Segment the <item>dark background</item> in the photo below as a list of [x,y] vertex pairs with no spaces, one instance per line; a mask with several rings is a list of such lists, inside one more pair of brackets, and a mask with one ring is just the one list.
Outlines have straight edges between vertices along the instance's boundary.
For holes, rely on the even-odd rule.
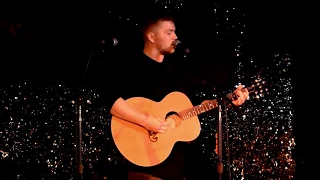
[[[7,74],[12,78],[21,79],[20,77],[36,80],[40,80],[40,76],[49,80],[82,81],[86,63],[89,59],[91,50],[101,50],[100,40],[104,39],[109,43],[114,36],[120,43],[116,48],[104,47],[105,53],[101,55],[96,53],[92,61],[108,61],[112,67],[112,61],[124,51],[137,50],[137,36],[138,30],[134,24],[140,20],[146,14],[144,6],[148,6],[148,1],[131,2],[127,1],[107,2],[106,4],[74,3],[68,1],[51,3],[33,3],[27,2],[15,3],[11,1],[2,7],[1,26],[2,60],[3,58],[2,73]],[[220,66],[227,70],[233,71],[234,65],[241,60],[245,61],[250,57],[262,62],[266,61],[266,57],[272,52],[286,49],[293,53],[292,48],[295,38],[292,34],[293,30],[290,6],[286,5],[267,3],[263,4],[235,3],[237,12],[230,15],[226,13],[212,13],[214,7],[205,3],[186,1],[185,5],[179,10],[173,10],[177,21],[178,35],[186,47],[191,50],[189,61],[197,74],[201,74],[203,78],[214,78],[212,75],[208,77],[208,71],[222,73]],[[241,49],[242,57],[236,58],[234,49],[237,39],[244,44]],[[247,26],[243,29],[245,39],[239,36],[239,30],[238,26],[230,31],[230,26],[237,23]],[[222,11],[233,5],[220,3],[217,11]],[[214,83],[230,82],[223,79]],[[125,19],[130,18],[129,24]],[[229,17],[229,21],[222,20]],[[215,73],[218,77],[229,77],[227,76],[219,76]],[[219,36],[215,32],[219,30]],[[2,80],[8,80],[8,76]],[[214,16],[218,16],[217,21]],[[218,28],[215,24],[219,24]]]
[[[100,3],[80,3],[76,1],[46,1],[46,3],[19,1],[1,2],[0,21],[1,54],[0,81],[2,86],[18,82],[27,81],[44,84],[70,84],[76,86],[85,86],[84,75],[86,66],[90,58],[90,52],[94,51],[89,68],[91,70],[102,61],[106,64],[107,71],[114,69],[115,61],[122,54],[138,50],[137,42],[139,38],[137,36],[138,30],[134,24],[139,22],[144,15],[144,11],[148,5],[154,3],[146,0],[134,1],[124,0],[120,1],[108,1],[104,4]],[[239,61],[246,62],[251,58],[262,64],[271,63],[268,59],[273,53],[286,51],[291,54],[293,61],[298,58],[296,46],[297,42],[296,29],[300,24],[292,18],[294,13],[293,5],[270,3],[248,3],[240,2],[233,4],[237,11],[231,15],[224,13],[213,14],[216,3],[207,1],[185,1],[183,8],[179,10],[172,10],[176,16],[177,33],[184,46],[190,49],[190,53],[187,58],[181,58],[183,53],[179,51],[172,65],[177,65],[182,61],[186,61],[186,65],[193,84],[198,85],[204,82],[220,87],[229,87],[238,82],[233,71]],[[303,168],[304,156],[301,149],[302,137],[298,135],[302,130],[296,128],[297,144],[296,156],[298,160],[297,173],[303,175]],[[221,19],[231,17],[231,23],[240,23],[246,26],[243,30],[245,35],[241,36],[226,28],[231,26]],[[244,43],[241,49],[242,54],[239,58],[235,56],[234,48],[238,40]],[[120,43],[114,47],[101,45],[101,39],[109,43],[114,36]],[[229,3],[218,3],[218,11],[233,5]],[[236,33],[243,29],[234,29]],[[217,21],[214,16],[219,16]],[[221,32],[217,36],[216,31]],[[298,122],[294,122],[298,128]],[[245,17],[240,16],[245,13]],[[126,20],[127,16],[130,20]],[[219,24],[218,28],[215,24]]]

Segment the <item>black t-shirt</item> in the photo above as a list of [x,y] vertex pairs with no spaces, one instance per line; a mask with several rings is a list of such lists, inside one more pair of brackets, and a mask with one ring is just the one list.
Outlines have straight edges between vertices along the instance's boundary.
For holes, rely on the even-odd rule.
[[[143,53],[141,53],[127,60],[112,71],[113,76],[108,78],[111,80],[107,83],[111,85],[110,89],[107,85],[102,95],[105,102],[106,108],[111,108],[112,104],[120,97],[127,99],[133,97],[144,97],[156,101],[161,101],[168,93],[175,91],[185,92],[177,80],[173,75],[165,60],[161,63],[154,61]],[[185,162],[188,143],[184,142],[177,142],[175,145],[169,157],[162,163],[156,166],[147,168],[143,167],[139,167],[128,162],[128,170],[131,171],[143,172],[167,180],[175,179],[176,180],[183,179],[185,175]]]

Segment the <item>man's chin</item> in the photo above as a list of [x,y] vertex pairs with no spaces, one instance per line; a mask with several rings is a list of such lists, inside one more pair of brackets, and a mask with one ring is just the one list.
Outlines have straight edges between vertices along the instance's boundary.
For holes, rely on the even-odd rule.
[[175,51],[174,47],[173,49],[172,47],[171,49],[166,51],[167,54],[173,54]]
[[175,52],[175,48],[173,47],[169,47],[171,48],[164,49],[161,51],[163,55],[164,54],[173,54]]

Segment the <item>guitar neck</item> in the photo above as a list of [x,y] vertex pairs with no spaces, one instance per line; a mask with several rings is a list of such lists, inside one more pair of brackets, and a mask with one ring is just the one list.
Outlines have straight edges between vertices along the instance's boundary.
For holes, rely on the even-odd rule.
[[211,110],[217,107],[218,107],[218,101],[216,100],[209,100],[209,101],[193,107],[180,112],[179,113],[180,117],[184,120],[185,120],[192,117],[199,115],[203,113]]
[[[201,104],[188,109],[182,111],[178,113],[183,120],[185,120],[192,117],[199,115],[203,113],[211,110],[218,107],[219,105],[218,101],[216,99],[214,100],[209,100]],[[234,93],[230,93],[225,97],[232,101],[236,100],[238,98]],[[247,89],[249,93],[253,92],[254,88],[255,87],[249,87],[244,89]],[[223,101],[227,101],[229,100],[225,100]]]

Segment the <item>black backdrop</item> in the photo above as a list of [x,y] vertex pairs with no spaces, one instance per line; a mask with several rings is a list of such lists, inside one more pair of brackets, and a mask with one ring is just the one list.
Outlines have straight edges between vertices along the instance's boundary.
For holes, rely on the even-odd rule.
[[[92,64],[102,61],[108,64],[109,71],[113,69],[113,59],[119,55],[132,50],[137,50],[138,47],[134,45],[137,39],[135,26],[129,23],[125,23],[125,19],[119,20],[119,16],[134,18],[133,22],[139,22],[145,1],[107,1],[105,5],[99,4],[95,5],[68,1],[39,3],[40,2],[9,1],[11,2],[1,4],[0,28],[1,36],[1,59],[0,76],[1,85],[27,80],[44,83],[82,84],[84,72],[92,50],[96,51],[91,60]],[[302,26],[292,16],[291,6],[279,4],[256,3],[248,4],[240,2],[234,5],[246,12],[245,22],[246,44],[242,50],[243,56],[239,58],[235,58],[233,50],[229,47],[234,45],[234,36],[216,36],[217,27],[212,26],[216,23],[212,15],[213,7],[202,1],[185,5],[183,10],[176,11],[177,21],[177,27],[182,29],[180,37],[192,52],[189,59],[179,58],[172,64],[187,60],[188,68],[192,69],[193,75],[198,75],[202,78],[195,78],[198,83],[204,79],[210,79],[210,83],[219,86],[229,86],[236,82],[233,71],[239,60],[247,61],[251,58],[257,59],[262,63],[268,63],[267,57],[274,52],[287,49],[294,59],[297,51],[295,47],[298,37],[295,28]],[[109,42],[113,36],[119,40],[119,46],[104,48],[105,52],[101,53],[102,48],[99,42],[103,39]],[[89,67],[94,68],[94,65]]]

